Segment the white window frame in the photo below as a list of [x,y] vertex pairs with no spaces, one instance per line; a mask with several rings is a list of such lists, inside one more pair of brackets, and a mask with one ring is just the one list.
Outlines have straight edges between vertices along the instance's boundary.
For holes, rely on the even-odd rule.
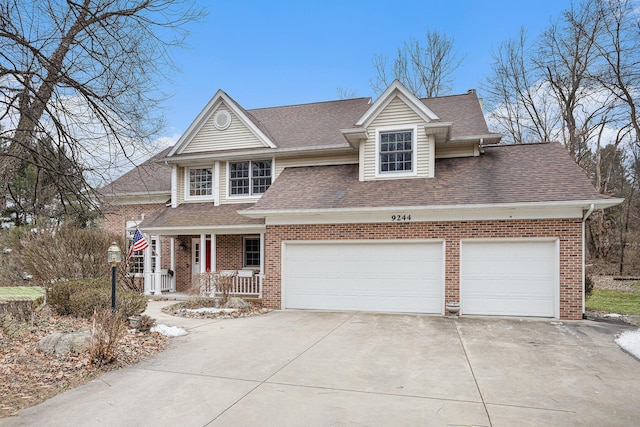
[[[274,178],[273,179],[274,171],[274,163],[273,159],[264,159],[260,160],[252,160],[230,161],[227,162],[227,198],[251,198],[260,197],[265,193],[253,193],[253,180],[254,178],[252,174],[253,169],[251,165],[255,162],[267,162],[267,161],[271,163],[270,170],[271,173],[269,177],[271,178],[271,184],[269,184],[269,188],[273,184]],[[231,163],[249,163],[249,194],[232,194],[231,177]],[[263,178],[267,178],[267,176],[263,177],[256,177],[256,179]]]
[[[188,201],[203,200],[214,200],[215,194],[216,177],[215,174],[215,168],[212,164],[212,166],[199,166],[185,167],[185,172],[184,199]],[[190,194],[190,171],[198,169],[210,169],[212,177],[211,190],[211,195],[202,195],[194,196]]]
[[[397,126],[376,128],[375,135],[375,177],[380,178],[404,178],[417,176],[418,168],[417,153],[417,140],[418,134],[417,129],[417,125],[408,125],[404,126]],[[408,131],[412,133],[412,166],[411,171],[388,171],[382,172],[380,169],[380,156],[381,134],[390,133],[406,132]]]
[[[126,247],[123,253],[123,257],[126,261],[129,253],[129,249],[132,243],[134,233],[139,224],[143,221],[142,220],[134,221],[136,220],[126,221],[125,234],[126,232]],[[138,255],[134,255],[136,260],[140,259],[142,261],[136,261],[134,265],[140,265],[142,271],[135,272],[126,271],[127,276],[132,277],[143,277],[144,275],[145,262],[144,259],[144,251],[139,251]],[[132,259],[129,265],[129,270],[134,263]]]
[[[243,236],[243,246],[242,250],[243,254],[243,268],[257,269],[261,268],[262,253],[262,249],[261,240],[259,235],[252,235],[248,236]],[[246,241],[250,239],[258,241],[258,265],[247,265],[247,260]]]

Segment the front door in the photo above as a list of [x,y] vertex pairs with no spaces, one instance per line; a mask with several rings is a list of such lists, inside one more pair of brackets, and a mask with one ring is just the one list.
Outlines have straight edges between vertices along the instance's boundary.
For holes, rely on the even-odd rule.
[[[193,238],[192,241],[191,251],[192,255],[192,273],[194,276],[201,273],[200,267],[202,260],[201,242],[199,238]],[[206,259],[205,261],[206,271],[211,271],[211,240],[207,238],[206,243]]]

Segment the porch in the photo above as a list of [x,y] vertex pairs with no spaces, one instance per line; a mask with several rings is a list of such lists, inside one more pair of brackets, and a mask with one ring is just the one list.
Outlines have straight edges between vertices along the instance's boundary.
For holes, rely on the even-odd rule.
[[150,243],[144,254],[144,294],[151,295],[179,292],[188,293],[193,286],[197,286],[200,276],[211,272],[236,271],[231,293],[237,295],[261,297],[264,274],[264,220],[249,218],[238,214],[237,211],[251,207],[253,203],[239,203],[220,205],[208,202],[201,203],[183,203],[176,206],[167,206],[142,219],[138,227]]
[[[262,298],[262,283],[264,278],[264,274],[245,270],[223,270],[223,274],[229,274],[232,278],[232,285],[229,294],[233,296],[242,296],[254,298]],[[167,293],[184,295],[186,300],[189,296],[186,294],[176,292],[176,279],[174,273],[168,269],[160,269],[160,271],[151,273],[146,273],[144,279],[145,295],[162,296]],[[218,295],[221,293],[218,288],[214,294]]]

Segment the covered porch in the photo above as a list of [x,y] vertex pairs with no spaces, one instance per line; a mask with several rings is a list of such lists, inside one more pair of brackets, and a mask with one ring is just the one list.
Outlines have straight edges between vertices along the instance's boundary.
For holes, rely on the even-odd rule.
[[160,295],[164,293],[187,292],[212,273],[218,273],[232,276],[233,283],[229,291],[231,295],[261,298],[264,273],[264,233],[265,229],[263,221],[249,218],[237,214],[237,210],[251,206],[246,204],[237,204],[218,206],[208,203],[181,204],[175,208],[164,208],[144,219],[140,228],[151,245],[144,253],[144,293],[148,295]]

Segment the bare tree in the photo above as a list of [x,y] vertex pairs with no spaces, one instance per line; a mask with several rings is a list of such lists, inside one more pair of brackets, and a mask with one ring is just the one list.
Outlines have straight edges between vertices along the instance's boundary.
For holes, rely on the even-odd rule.
[[534,66],[529,54],[531,47],[524,27],[516,38],[505,41],[493,53],[492,74],[487,83],[483,85],[483,89],[486,94],[485,103],[490,106],[489,119],[504,135],[503,140],[508,143],[518,143],[536,141],[549,141],[559,139],[558,134],[561,127],[561,118],[557,112],[556,104],[548,85]]
[[[37,2],[18,0],[0,0],[0,116],[2,149],[0,153],[0,195],[6,194],[7,185],[25,161],[58,175],[58,193],[79,195],[81,204],[92,204],[93,200],[84,171],[100,174],[111,167],[110,159],[117,154],[130,158],[136,150],[140,150],[162,126],[161,117],[154,116],[165,95],[159,91],[157,83],[165,75],[169,75],[173,65],[170,56],[170,48],[182,43],[186,35],[185,24],[201,16],[202,12],[194,8],[191,0],[42,0]],[[58,161],[51,162],[51,157],[33,150],[34,141],[49,139],[54,153],[64,153],[76,167],[71,173],[67,170],[57,170]]]
[[390,65],[386,56],[382,54],[378,54],[373,57],[372,62],[377,76],[370,81],[372,90],[377,94],[382,93],[394,79],[398,79],[415,95],[419,97],[433,97],[449,93],[452,88],[453,74],[459,67],[463,60],[454,50],[454,39],[449,37],[444,33],[428,30],[426,34],[424,44],[420,40],[412,38],[397,50],[396,56]]

